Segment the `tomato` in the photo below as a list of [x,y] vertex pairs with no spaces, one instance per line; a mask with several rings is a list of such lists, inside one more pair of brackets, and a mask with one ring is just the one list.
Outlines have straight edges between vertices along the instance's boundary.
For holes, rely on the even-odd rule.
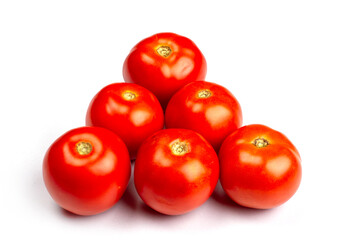
[[217,152],[218,151],[223,140],[231,133],[242,125],[242,113],[240,105],[236,99],[226,88],[211,82],[194,82],[185,86],[176,93],[171,99],[167,107],[165,114],[165,124],[167,128],[182,128],[194,130],[199,133],[209,141]]
[[160,104],[154,95],[146,89],[136,84],[124,83],[114,83],[105,87],[97,93],[91,102],[88,109],[86,119],[86,124],[89,126],[95,126],[107,128],[115,133],[124,141],[128,148],[131,158],[135,159],[137,150],[145,139],[158,130],[163,129],[164,125],[164,115]]
[[203,55],[196,45],[188,38],[172,33],[158,33],[139,42],[131,51],[124,62],[123,69],[123,75],[126,82],[139,84],[154,93],[164,108],[171,97],[176,91],[186,84],[195,81],[202,81],[205,79],[207,67],[206,61]]
[[134,169],[134,180],[136,189],[139,195],[146,204],[153,209],[161,213],[169,215],[176,215],[183,214],[192,210],[203,204],[211,195],[217,183],[219,174],[219,165],[217,155],[209,143],[200,135],[194,131],[183,129],[165,129],[156,133],[147,139],[142,145],[139,150]]
[[120,198],[126,189],[130,175],[130,164],[129,155],[125,145],[119,137],[110,131],[102,128],[94,127],[81,127],[69,131],[57,139],[49,148],[44,158],[43,165],[43,177],[47,190],[58,205],[71,212],[80,215],[92,215],[100,213],[112,207]]
[[227,137],[221,147],[219,155],[220,163],[220,181],[223,188],[227,195],[238,204],[247,207],[261,209],[269,209],[280,205],[287,201],[295,194],[300,184],[302,172],[300,155],[295,147],[285,135],[266,126],[254,124],[242,127]]

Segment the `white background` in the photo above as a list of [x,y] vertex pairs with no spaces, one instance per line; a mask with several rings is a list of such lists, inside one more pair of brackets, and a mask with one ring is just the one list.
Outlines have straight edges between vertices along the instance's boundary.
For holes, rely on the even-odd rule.
[[[0,5],[0,197],[1,239],[104,239],[205,239],[211,237],[226,239],[324,239],[331,237],[338,239],[359,239],[360,189],[360,126],[359,108],[360,52],[360,1],[305,0],[299,1],[194,1],[157,1],[153,0],[143,1],[2,1]],[[86,109],[91,99],[101,88],[110,83],[122,81],[122,64],[130,49],[143,38],[165,30],[189,37],[196,43],[206,57],[208,65],[207,80],[218,83],[228,88],[238,98],[243,110],[244,124],[262,123],[286,134],[300,150],[303,163],[303,177],[301,185],[294,197],[281,207],[265,211],[240,208],[225,197],[220,186],[204,205],[190,213],[175,217],[164,216],[146,208],[137,195],[132,180],[122,200],[110,210],[97,216],[81,217],[70,214],[59,208],[49,196],[42,181],[42,161],[46,150],[55,139],[68,130],[84,125]]]

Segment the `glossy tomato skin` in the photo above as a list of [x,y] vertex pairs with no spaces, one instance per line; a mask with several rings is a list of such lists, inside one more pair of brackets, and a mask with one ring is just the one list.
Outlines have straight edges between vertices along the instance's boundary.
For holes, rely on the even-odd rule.
[[187,38],[173,33],[158,33],[139,42],[131,51],[124,62],[123,69],[123,75],[126,82],[139,84],[154,93],[162,105],[164,109],[172,95],[180,88],[188,83],[195,81],[202,81],[205,79],[207,68],[206,60],[201,52],[194,42]]
[[58,205],[67,210],[75,214],[82,215],[92,215],[100,213],[112,207],[120,198],[126,189],[130,175],[130,164],[129,155],[126,146],[120,138],[110,131],[106,129],[95,127],[81,127],[69,131],[57,139],[49,148],[44,158],[43,165],[43,177],[47,190]]
[[255,124],[242,127],[227,137],[221,147],[219,155],[220,165],[220,181],[223,188],[227,195],[238,204],[246,207],[260,209],[268,209],[276,207],[284,203],[294,195],[300,184],[302,173],[301,161],[299,153],[295,147],[285,135],[266,126]]
[[239,103],[233,95],[225,88],[217,84],[209,82],[195,82],[187,85],[180,89],[170,100],[165,113],[165,124],[167,128],[182,128],[194,130],[199,133],[209,141],[217,152],[218,151],[223,140],[231,133],[242,125],[242,111]]
[[139,151],[138,157],[135,163],[134,178],[135,186],[139,195],[146,204],[153,209],[161,213],[169,215],[178,215],[186,213],[202,205],[211,195],[217,183],[219,174],[219,165],[217,155],[209,143],[200,135],[194,131],[183,129],[166,129],[158,132],[147,139],[142,145]]
[[154,94],[139,85],[127,83],[114,83],[105,87],[96,94],[89,105],[86,118],[86,126],[96,126],[106,128],[114,132],[124,141],[128,148],[131,159],[135,159],[137,151],[143,141],[152,134],[164,127],[164,114],[161,106]]

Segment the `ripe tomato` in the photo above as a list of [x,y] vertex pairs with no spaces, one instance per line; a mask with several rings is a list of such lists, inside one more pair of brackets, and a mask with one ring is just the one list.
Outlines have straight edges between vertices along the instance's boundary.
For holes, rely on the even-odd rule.
[[167,103],[173,94],[179,89],[186,84],[195,81],[202,81],[205,79],[207,67],[205,59],[203,55],[195,44],[188,38],[172,33],[158,33],[139,42],[131,51],[124,62],[123,69],[123,75],[126,82],[138,84],[148,89],[155,94],[162,105],[165,109]]
[[128,152],[124,143],[120,138],[110,131],[102,128],[92,127],[82,127],[69,131],[60,137],[51,145],[46,154],[43,163],[43,178],[48,191],[54,200],[63,208],[73,213],[80,215],[92,215],[100,213],[110,208],[117,202],[124,192],[128,183],[130,175],[130,162]]
[[249,125],[240,128],[226,138],[221,147],[219,155],[220,163],[220,179],[222,187],[228,196],[240,205],[247,207],[261,209],[269,209],[281,205],[293,196],[297,190],[300,184],[302,172],[300,155],[295,147],[286,136],[281,133],[263,125]]
[[217,183],[219,174],[219,165],[217,155],[209,143],[200,135],[194,131],[182,129],[167,129],[157,132],[146,140],[139,149],[138,156],[135,163],[134,178],[135,186],[138,193],[145,203],[153,209],[161,213],[169,215],[177,215],[186,213],[196,208],[205,202],[211,195]]
[[167,107],[165,115],[165,124],[167,128],[182,128],[194,130],[199,133],[209,141],[217,152],[218,151],[223,140],[231,133],[242,125],[242,114],[240,105],[236,99],[228,90],[221,86],[214,83],[206,82],[194,82],[185,86],[176,93],[171,99]]
[[89,106],[86,119],[86,125],[91,126],[95,126],[107,128],[115,133],[124,141],[128,148],[131,158],[134,159],[137,151],[143,141],[149,136],[158,130],[163,129],[164,123],[164,115],[161,106],[155,96],[148,90],[136,84],[124,83],[114,83],[105,87],[96,94]]

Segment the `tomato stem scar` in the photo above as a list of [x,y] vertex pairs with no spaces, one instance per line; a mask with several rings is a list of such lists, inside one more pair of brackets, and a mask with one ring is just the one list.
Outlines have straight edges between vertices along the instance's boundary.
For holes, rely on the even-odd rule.
[[171,150],[174,155],[181,156],[187,153],[188,151],[188,146],[186,142],[183,142],[178,141],[174,142],[170,147],[171,147]]
[[158,47],[157,46],[156,50],[159,55],[166,58],[172,53],[172,49],[168,46],[162,45]]
[[136,98],[137,97],[136,94],[130,91],[125,91],[122,95],[125,100],[132,100]]
[[88,142],[81,141],[76,144],[76,149],[77,153],[78,153],[83,156],[87,155],[91,153],[93,149],[92,144]]
[[200,98],[210,98],[208,97],[212,96],[212,92],[208,89],[204,89],[199,91],[198,90],[197,97]]
[[267,146],[269,145],[269,141],[264,138],[258,138],[254,140],[253,145],[254,145],[258,148],[262,148]]

